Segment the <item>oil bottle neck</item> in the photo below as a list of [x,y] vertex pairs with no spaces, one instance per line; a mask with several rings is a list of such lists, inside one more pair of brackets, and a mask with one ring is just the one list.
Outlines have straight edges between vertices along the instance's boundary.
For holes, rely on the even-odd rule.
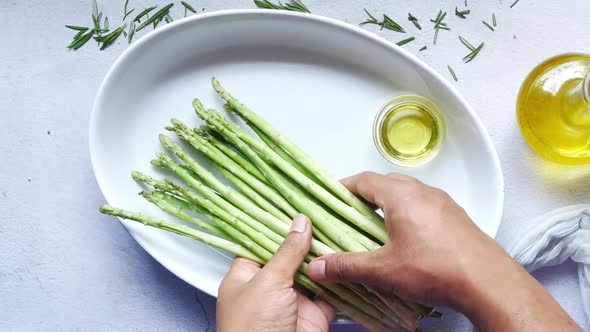
[[566,94],[566,98],[564,106],[565,115],[569,123],[576,126],[590,127],[590,73],[588,73],[585,79],[584,79],[570,89]]

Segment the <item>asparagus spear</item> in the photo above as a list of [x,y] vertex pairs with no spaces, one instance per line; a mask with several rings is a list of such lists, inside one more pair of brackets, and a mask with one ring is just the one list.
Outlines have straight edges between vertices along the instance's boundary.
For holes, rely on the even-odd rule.
[[[355,208],[356,210],[372,220],[376,224],[382,223],[381,217],[354,195],[343,185],[338,181],[334,179],[300,148],[286,137],[282,135],[265,120],[252,111],[226,91],[220,83],[213,77],[211,82],[213,87],[220,97],[224,99],[231,108],[240,116],[263,132],[279,146],[288,152],[306,168],[310,172],[323,182],[322,183],[346,203]],[[386,242],[387,238],[381,241]]]
[[127,211],[113,207],[109,205],[103,205],[99,208],[101,213],[116,216],[122,218],[136,221],[145,224],[145,225],[165,230],[177,234],[192,238],[207,244],[232,253],[237,256],[243,257],[262,264],[264,262],[260,258],[240,245],[207,233],[196,230],[187,226],[174,224],[155,219],[140,213]]
[[[173,129],[179,137],[189,143],[196,149],[202,153],[215,164],[222,166],[224,168],[236,178],[240,178],[250,186],[258,189],[259,194],[267,198],[272,202],[285,211],[292,218],[298,213],[291,205],[291,204],[272,188],[268,186],[246,171],[238,164],[229,158],[221,151],[216,147],[211,145],[204,135],[209,135],[204,133],[197,135],[178,120],[172,119],[174,125]],[[274,207],[268,209],[262,207],[279,219],[285,218],[285,214],[275,211]],[[287,220],[290,224],[290,218],[287,217]]]
[[[247,133],[237,126],[230,123],[217,113],[214,113],[215,120],[220,122],[235,135],[260,153],[261,157],[265,158],[268,162],[273,164],[277,167],[292,179],[340,215],[370,234],[383,243],[388,242],[388,236],[383,222],[376,223],[350,206],[344,203],[327,191],[322,187],[305,176],[289,163],[283,159],[265,144]],[[206,110],[198,99],[194,99],[193,104],[198,116],[207,121],[211,118],[212,110]]]
[[[207,117],[207,121],[213,126],[243,153],[255,163],[288,200],[294,204],[298,209],[310,217],[318,228],[344,249],[348,251],[366,251],[367,247],[363,244],[371,241],[360,233],[355,238],[355,233],[344,227],[340,228],[344,232],[334,232],[339,227],[332,227],[336,222],[344,226],[347,225],[336,219],[330,220],[331,215],[314,202],[306,199],[301,195],[297,195],[292,189],[289,183],[283,179],[280,175],[265,163],[248,145],[243,142],[235,135],[221,124],[216,121],[218,117]],[[374,244],[378,249],[378,244]],[[361,241],[362,244],[356,241]]]
[[156,191],[150,192],[143,191],[139,194],[164,211],[170,214],[204,229],[212,232],[218,235],[225,235],[225,233],[218,227],[202,220],[191,216],[184,211],[190,209],[190,208],[188,203],[168,194]]
[[[154,227],[192,238],[229,252],[237,256],[243,257],[262,264],[269,260],[272,254],[257,244],[256,242],[250,241],[251,249],[243,246],[185,226],[173,224],[158,220],[139,213],[127,211],[112,207],[108,205],[103,205],[99,210],[103,213],[143,223],[148,226]],[[357,301],[352,303],[347,302],[331,291],[310,280],[305,274],[300,271],[295,274],[295,281],[304,287],[320,296],[350,317],[354,319],[375,331],[388,331],[389,329],[369,314],[363,312],[356,306],[368,307],[357,299],[359,298],[349,297]],[[248,238],[235,229],[232,231],[231,226],[226,229],[235,236],[248,243]],[[259,251],[261,255],[256,255],[251,251]],[[336,290],[341,290],[337,287],[330,287]]]

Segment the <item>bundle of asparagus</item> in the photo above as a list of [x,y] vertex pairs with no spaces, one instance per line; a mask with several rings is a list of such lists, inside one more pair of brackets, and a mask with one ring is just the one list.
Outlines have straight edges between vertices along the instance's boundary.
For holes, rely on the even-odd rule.
[[168,171],[182,181],[182,185],[167,179],[160,181],[138,171],[132,173],[132,178],[151,187],[152,191],[142,191],[141,195],[164,211],[196,227],[158,220],[142,214],[104,205],[99,209],[103,213],[140,222],[144,224],[198,240],[231,253],[263,264],[269,260],[289,231],[291,219],[299,212],[306,214],[313,222],[313,238],[310,251],[295,277],[296,283],[323,298],[345,314],[372,330],[383,331],[395,328],[404,331],[415,331],[420,319],[425,316],[440,317],[439,313],[428,307],[397,298],[385,297],[369,287],[358,284],[315,283],[306,276],[307,263],[318,256],[341,251],[365,251],[377,249],[389,240],[382,218],[339,182],[331,177],[305,153],[263,119],[231,96],[214,77],[211,82],[215,90],[226,102],[225,108],[241,117],[258,136],[260,140],[226,119],[214,110],[205,108],[197,98],[193,102],[194,111],[205,123],[203,127],[192,129],[174,118],[166,128],[205,156],[208,160],[231,185],[227,185],[185,151],[168,136],[160,135],[160,142],[181,164],[164,152],[159,152],[151,164]]

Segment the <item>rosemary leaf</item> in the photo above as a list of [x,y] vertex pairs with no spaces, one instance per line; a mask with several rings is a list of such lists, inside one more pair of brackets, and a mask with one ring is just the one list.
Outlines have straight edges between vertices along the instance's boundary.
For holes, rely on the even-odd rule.
[[457,83],[458,79],[454,71],[450,66],[451,65],[447,65],[447,67],[454,80],[455,80]]
[[515,0],[510,6],[510,8],[512,8],[521,0]]
[[459,11],[457,7],[455,9],[455,15],[463,19],[466,19],[466,15],[470,14],[470,10],[465,10]]
[[95,41],[96,40],[103,43],[102,44],[99,50],[103,50],[113,44],[122,33],[126,27],[126,24],[125,24],[108,34],[103,36],[95,37]]
[[494,13],[492,15],[492,23],[495,28],[497,25],[496,17]]
[[82,31],[84,32],[88,30],[90,28],[86,27],[71,25],[65,25],[65,27],[70,29],[78,31]]
[[108,18],[106,15],[104,21],[103,25],[104,29],[108,30],[109,28],[109,23]]
[[157,27],[157,23],[163,19],[168,13],[170,9],[174,6],[174,3],[170,3],[162,8],[152,16],[139,25],[136,29],[136,31],[140,31],[141,30],[146,26],[152,23],[154,23]]
[[479,53],[484,46],[484,45],[483,41],[480,45],[463,58],[463,61],[466,63],[471,62]]
[[381,30],[385,28],[389,30],[396,31],[396,32],[405,33],[405,30],[396,22],[388,16],[384,14],[383,16],[383,20],[379,21],[373,16],[365,9],[364,10],[365,12],[369,18],[365,20],[366,21],[360,23],[360,25],[371,24],[377,25],[381,27]]
[[407,38],[397,42],[396,44],[399,46],[402,46],[416,39],[415,38],[415,37],[412,36],[412,37]]
[[131,22],[129,29],[127,33],[128,43],[130,44],[132,41],[135,31],[135,22]]
[[267,9],[284,10],[300,12],[307,13],[312,13],[300,0],[292,0],[284,4],[280,3],[280,1],[278,5],[273,3],[268,0],[254,0],[255,5],[259,8]]
[[458,37],[462,44],[466,46],[470,51],[472,51],[476,48],[473,45],[464,38],[461,36]]
[[124,17],[123,18],[123,22],[127,17],[127,16],[131,14],[135,9],[131,9],[129,12],[125,13]]
[[427,48],[427,46],[423,46],[423,47],[419,49],[420,52],[426,50]]
[[150,7],[149,7],[145,9],[136,16],[133,20],[134,22],[138,22],[139,23],[141,19],[145,16],[150,12],[156,8],[158,7],[155,5]]
[[487,22],[482,20],[482,23],[492,31],[495,31],[493,27],[488,23]]
[[94,30],[89,30],[88,32],[75,38],[74,39],[74,40],[66,47],[70,49],[77,50],[87,42],[91,39],[94,34]]
[[410,13],[408,13],[408,20],[414,24],[414,26],[420,30],[422,30],[421,25],[419,23],[417,18],[415,17]]
[[185,8],[186,9],[194,13],[196,13],[196,11],[191,5],[184,1],[181,1],[181,3]]

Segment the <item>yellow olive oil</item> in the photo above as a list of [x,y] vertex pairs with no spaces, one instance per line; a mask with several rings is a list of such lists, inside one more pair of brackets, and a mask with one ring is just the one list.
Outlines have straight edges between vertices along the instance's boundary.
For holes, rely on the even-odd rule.
[[517,103],[517,114],[519,126],[525,139],[532,149],[545,158],[562,164],[577,165],[590,163],[590,55],[578,54],[565,54],[547,60],[535,68],[524,81],[519,93]]
[[374,126],[374,139],[379,152],[388,160],[395,164],[402,166],[413,166],[425,163],[433,158],[439,150],[445,134],[444,121],[440,112],[429,100],[419,96],[400,96],[386,104],[377,115]]

